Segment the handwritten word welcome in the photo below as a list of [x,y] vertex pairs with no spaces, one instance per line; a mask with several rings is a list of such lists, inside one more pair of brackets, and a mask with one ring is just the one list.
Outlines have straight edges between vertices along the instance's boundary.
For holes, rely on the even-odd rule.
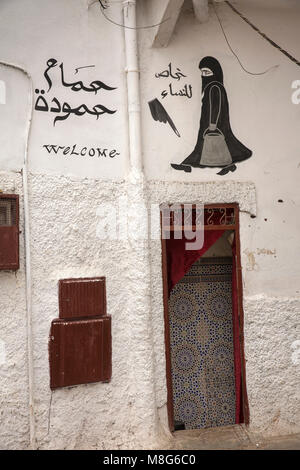
[[49,154],[58,155],[56,154],[67,155],[85,156],[96,157],[94,156],[101,157],[106,157],[113,158],[121,154],[114,149],[112,150],[106,149],[108,148],[90,147],[91,148],[85,147],[77,148],[77,144],[70,146],[53,145],[47,144],[49,145],[43,145],[43,148],[45,148]]
[[[51,100],[49,105],[45,95],[45,90],[36,88],[35,93],[39,95],[36,100],[35,105],[35,110],[37,111],[57,113],[58,115],[54,118],[53,125],[58,121],[62,121],[67,119],[72,114],[80,117],[86,114],[93,115],[98,120],[99,116],[105,114],[114,114],[117,110],[112,110],[101,104],[97,104],[90,109],[86,104],[82,103],[75,107],[64,101],[61,103],[59,99],[55,97]],[[64,73],[64,66],[62,62],[59,66],[60,72],[60,77],[62,86],[75,92],[83,91],[88,93],[93,92],[96,96],[99,90],[111,91],[117,88],[112,87],[99,80],[94,80],[88,85],[86,85],[80,80],[69,82],[66,81]],[[58,65],[57,60],[52,58],[47,61],[47,66],[44,72],[44,76],[48,84],[47,94],[52,89],[52,79],[49,73],[49,71]]]

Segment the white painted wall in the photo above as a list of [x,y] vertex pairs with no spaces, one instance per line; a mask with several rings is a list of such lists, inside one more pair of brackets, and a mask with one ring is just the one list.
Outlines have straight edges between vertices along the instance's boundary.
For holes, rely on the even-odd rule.
[[[299,106],[292,103],[292,82],[299,77],[299,68],[263,39],[226,6],[217,7],[227,33],[235,50],[244,64],[250,71],[261,72],[274,65],[278,67],[261,76],[253,76],[245,73],[229,50],[212,9],[208,23],[198,24],[191,9],[180,17],[172,40],[167,49],[148,48],[152,33],[146,30],[141,35],[140,43],[141,57],[144,147],[145,166],[147,177],[154,180],[195,182],[200,181],[254,181],[256,185],[258,213],[255,222],[251,221],[252,230],[247,230],[243,250],[244,264],[247,264],[248,252],[255,257],[256,269],[248,267],[245,276],[245,292],[250,295],[261,292],[273,295],[297,295],[299,291],[296,280],[300,275],[300,263],[294,258],[299,248],[299,220],[294,212],[299,204],[298,178],[299,166],[299,145],[296,137],[299,130]],[[229,100],[231,124],[235,135],[253,151],[253,157],[238,165],[238,170],[223,177],[216,175],[216,169],[193,169],[191,174],[172,170],[170,163],[179,163],[191,153],[197,140],[201,107],[201,76],[198,67],[200,60],[207,55],[215,56],[223,66],[224,82]],[[297,57],[300,53],[299,47],[295,50],[298,34],[296,19],[300,17],[300,7],[293,2],[264,2],[264,8],[259,1],[255,10],[252,2],[240,1],[235,5],[267,34]],[[164,105],[181,135],[177,137],[169,125],[153,121],[147,102],[157,97]],[[167,89],[171,81],[174,91],[180,90],[186,83],[192,85],[193,99],[177,96],[161,97],[161,92]],[[187,76],[179,81],[162,78],[155,78],[155,74],[165,70],[171,61],[175,72],[177,67]],[[286,32],[285,41],[282,33],[277,36],[277,30]],[[285,202],[278,203],[279,198]]]
[[[29,189],[33,285],[34,405],[37,448],[148,448],[163,445],[167,437],[165,362],[160,241],[102,240],[97,235],[100,219],[98,208],[107,203],[116,204],[123,197],[135,202],[142,200],[142,188],[150,203],[175,202],[239,202],[241,209],[241,242],[244,290],[246,358],[251,427],[273,434],[299,431],[300,416],[299,395],[300,369],[295,354],[299,332],[299,234],[298,147],[299,105],[291,103],[292,81],[300,78],[298,68],[258,36],[223,3],[218,9],[229,37],[245,66],[254,71],[262,71],[275,64],[280,66],[259,77],[246,75],[228,49],[212,10],[208,23],[198,24],[187,4],[167,48],[149,48],[154,36],[150,29],[139,31],[144,162],[147,181],[144,188],[128,179],[128,141],[123,30],[102,18],[98,4],[87,0],[25,0],[2,0],[0,7],[0,61],[11,62],[25,68],[32,77],[33,92],[47,85],[44,75],[46,61],[52,57],[63,63],[67,80],[80,79],[86,84],[98,79],[116,86],[117,90],[97,93],[75,92],[62,86],[57,66],[53,72],[53,87],[46,95],[49,102],[55,97],[76,107],[83,102],[91,108],[101,97],[101,103],[116,107],[117,113],[110,116],[72,116],[53,127],[53,113],[34,110],[29,143]],[[20,171],[24,157],[29,81],[22,73],[0,65],[0,78],[6,85],[5,105],[0,94],[0,190],[21,194],[21,264],[18,273],[0,272],[1,307],[0,332],[0,407],[3,414],[0,423],[0,447],[21,449],[29,446],[28,393],[22,186]],[[49,392],[48,337],[51,320],[58,316],[57,281],[63,277],[103,276],[107,278],[108,313],[113,317],[113,375],[111,383],[85,385]],[[239,165],[236,173],[223,177],[217,176],[215,170],[195,170],[189,175],[171,169],[170,162],[181,162],[194,148],[201,108],[199,62],[204,55],[213,55],[219,59],[223,67],[233,129],[238,138],[253,150],[253,158]],[[297,25],[300,9],[294,1],[257,1],[239,0],[235,5],[264,31],[296,57],[300,56]],[[164,79],[155,78],[155,73],[164,70],[170,61],[186,75],[193,88],[193,99],[167,97],[163,100],[181,135],[179,139],[168,126],[152,120],[147,102],[161,94]],[[113,158],[46,154],[44,144],[81,147],[117,149],[121,154]],[[148,1],[139,2],[138,24],[145,26],[157,21]],[[120,5],[116,4],[106,13],[117,22],[122,21]],[[76,73],[75,67],[96,65]],[[145,269],[150,259],[150,272]]]
[[[44,96],[50,109],[58,106],[51,101],[57,97],[62,107],[65,102],[73,109],[84,103],[92,112],[95,105],[100,104],[111,110],[116,110],[115,114],[103,114],[98,117],[87,114],[80,116],[72,114],[65,120],[54,123],[54,118],[59,115],[64,117],[67,113],[61,113],[34,111],[30,144],[30,167],[33,172],[44,172],[56,174],[119,180],[123,178],[127,162],[127,142],[126,101],[122,29],[109,23],[101,14],[99,3],[86,0],[55,0],[51,2],[30,0],[24,2],[4,0],[1,4],[1,36],[0,55],[2,61],[12,62],[25,68],[32,77],[34,105],[39,95],[34,90],[45,90]],[[63,86],[59,66],[62,62],[64,66],[65,81],[71,83],[80,80],[87,86],[94,80],[99,80],[116,89],[109,91],[101,89],[97,93],[82,91],[72,91],[70,87]],[[7,107],[11,106],[11,100],[18,100],[20,106],[23,92],[17,81],[9,81],[9,90],[10,94],[7,98]],[[52,58],[57,59],[57,66],[49,71],[53,84],[49,92],[47,82],[44,76],[47,61]],[[44,145],[56,145],[65,147],[56,154],[48,152]],[[112,6],[114,18],[120,23],[121,19],[120,5]],[[91,149],[106,149],[106,157],[98,155],[97,151],[89,156],[87,152]],[[81,69],[76,74],[76,68],[90,65],[95,67]],[[72,147],[68,153],[62,154],[66,147]],[[108,153],[114,150],[116,151],[111,159]],[[22,14],[22,22],[15,20]],[[84,156],[79,155],[83,148]],[[71,152],[76,143],[76,148]]]
[[4,66],[0,64],[0,130],[0,148],[1,170],[20,170],[23,165],[24,159],[26,131],[26,126],[29,115],[29,98],[30,86],[28,78],[19,70],[10,67]]

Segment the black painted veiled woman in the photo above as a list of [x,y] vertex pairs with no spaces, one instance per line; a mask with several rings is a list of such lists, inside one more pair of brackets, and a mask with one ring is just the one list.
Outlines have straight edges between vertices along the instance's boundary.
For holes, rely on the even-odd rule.
[[224,175],[231,171],[235,171],[236,167],[235,163],[243,161],[251,157],[252,152],[235,137],[230,126],[229,111],[229,107],[226,90],[223,84],[223,72],[220,64],[215,58],[207,56],[202,59],[199,65],[202,77],[202,107],[199,130],[196,145],[192,153],[180,164],[170,164],[175,169],[191,172],[192,167],[198,168],[213,167],[222,168],[218,175]]

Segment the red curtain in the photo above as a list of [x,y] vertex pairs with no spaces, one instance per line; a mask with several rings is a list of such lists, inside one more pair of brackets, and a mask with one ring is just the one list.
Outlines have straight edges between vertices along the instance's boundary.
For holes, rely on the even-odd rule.
[[239,326],[239,303],[237,291],[237,273],[236,252],[236,248],[235,233],[232,246],[232,257],[233,261],[232,268],[232,304],[233,326],[234,359],[235,379],[236,410],[236,424],[244,422],[243,416],[242,401],[242,387],[241,364],[241,353],[240,349]]
[[169,295],[174,286],[180,281],[189,270],[193,263],[199,259],[223,234],[225,230],[206,230],[204,233],[204,243],[202,248],[198,250],[185,250],[185,243],[191,243],[191,240],[186,239],[182,233],[182,239],[176,239],[172,238],[166,241],[166,246],[168,265],[168,281]]

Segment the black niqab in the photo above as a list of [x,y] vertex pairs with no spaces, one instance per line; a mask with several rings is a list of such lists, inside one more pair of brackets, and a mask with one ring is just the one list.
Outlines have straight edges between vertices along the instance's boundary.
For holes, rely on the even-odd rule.
[[207,85],[213,81],[216,81],[223,84],[223,73],[222,68],[220,64],[217,59],[214,58],[209,56],[205,56],[200,62],[199,65],[199,69],[205,68],[209,68],[213,73],[213,75],[211,76],[202,76],[202,92],[203,92]]

